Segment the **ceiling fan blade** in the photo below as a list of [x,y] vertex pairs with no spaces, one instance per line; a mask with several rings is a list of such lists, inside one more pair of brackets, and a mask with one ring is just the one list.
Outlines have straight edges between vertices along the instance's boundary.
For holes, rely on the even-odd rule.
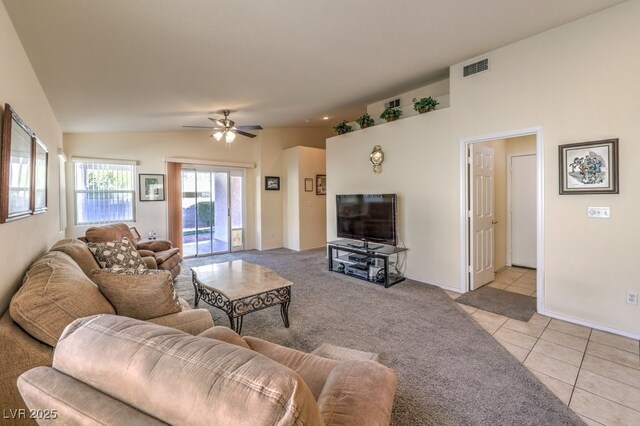
[[263,128],[259,125],[247,125],[245,126],[236,126],[237,129],[244,130],[262,130]]
[[225,126],[224,122],[220,119],[216,119],[208,117],[208,119],[212,121],[219,127],[225,127]]
[[240,135],[245,136],[251,138],[253,138],[257,136],[257,135],[242,131],[243,130],[234,130],[234,132]]
[[184,125],[181,127],[188,128],[197,128],[210,129],[213,127],[209,126],[188,126]]

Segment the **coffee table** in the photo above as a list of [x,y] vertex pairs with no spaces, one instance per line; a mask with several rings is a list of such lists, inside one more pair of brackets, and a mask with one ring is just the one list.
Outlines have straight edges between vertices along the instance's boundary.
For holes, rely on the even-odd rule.
[[273,306],[280,305],[281,314],[285,327],[289,328],[288,310],[291,298],[291,282],[281,277],[277,273],[266,267],[241,260],[231,261],[192,267],[192,281],[195,293],[195,305],[197,307],[200,299],[209,304],[224,311],[228,316],[231,328],[239,334],[242,328],[244,315]]

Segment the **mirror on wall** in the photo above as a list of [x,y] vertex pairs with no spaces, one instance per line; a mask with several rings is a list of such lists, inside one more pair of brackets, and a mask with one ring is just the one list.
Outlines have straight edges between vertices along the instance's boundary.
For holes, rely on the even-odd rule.
[[45,144],[34,136],[33,132],[11,107],[9,104],[5,104],[2,134],[2,144],[0,162],[0,224],[10,221],[27,217],[35,213],[45,212],[47,208],[47,177],[48,151]]

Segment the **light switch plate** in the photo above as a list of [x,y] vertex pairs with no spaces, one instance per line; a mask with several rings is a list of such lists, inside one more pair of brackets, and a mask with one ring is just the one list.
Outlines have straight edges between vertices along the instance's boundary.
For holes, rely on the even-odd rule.
[[610,218],[610,207],[588,207],[587,210],[587,217],[592,218]]

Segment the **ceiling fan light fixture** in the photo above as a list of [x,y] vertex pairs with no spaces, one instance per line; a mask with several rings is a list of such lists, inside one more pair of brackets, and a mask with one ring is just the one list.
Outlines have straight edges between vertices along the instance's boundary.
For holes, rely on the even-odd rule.
[[217,141],[220,141],[224,135],[225,132],[223,131],[218,131],[212,134],[213,138]]
[[226,144],[227,143],[231,143],[235,140],[236,136],[236,134],[235,133],[231,131],[227,131],[225,137]]

